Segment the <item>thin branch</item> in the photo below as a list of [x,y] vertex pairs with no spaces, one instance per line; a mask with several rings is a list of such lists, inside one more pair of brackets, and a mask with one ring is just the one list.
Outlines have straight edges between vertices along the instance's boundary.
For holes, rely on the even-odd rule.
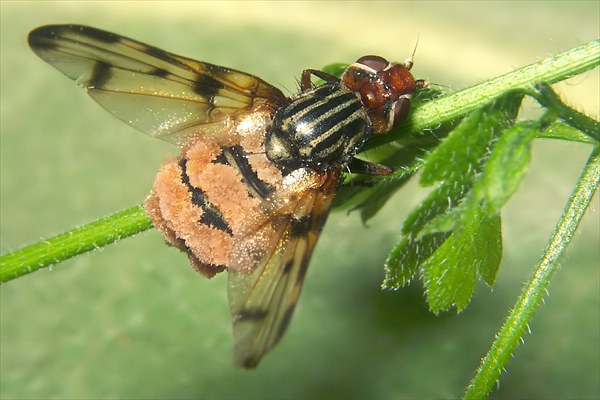
[[504,369],[532,319],[533,314],[541,302],[553,275],[559,267],[559,259],[563,255],[587,209],[600,182],[600,147],[595,147],[573,192],[568,202],[556,228],[534,272],[494,341],[489,351],[482,361],[464,396],[465,399],[479,399],[487,397],[498,380],[501,373]]
[[68,259],[80,254],[90,251],[144,231],[152,227],[152,223],[141,205],[138,205],[88,224],[6,254],[0,257],[0,282],[5,282]]

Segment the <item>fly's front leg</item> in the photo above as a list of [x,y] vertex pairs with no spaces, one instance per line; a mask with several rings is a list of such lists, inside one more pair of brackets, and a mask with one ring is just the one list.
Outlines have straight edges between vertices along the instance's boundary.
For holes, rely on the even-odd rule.
[[311,89],[313,86],[311,80],[311,74],[327,82],[339,82],[339,78],[332,75],[319,70],[311,69],[305,69],[302,73],[300,82],[301,90],[304,91]]
[[394,172],[393,169],[387,166],[380,164],[373,163],[356,158],[352,158],[352,159],[348,165],[348,170],[352,173],[356,173],[368,175],[383,176],[391,175]]

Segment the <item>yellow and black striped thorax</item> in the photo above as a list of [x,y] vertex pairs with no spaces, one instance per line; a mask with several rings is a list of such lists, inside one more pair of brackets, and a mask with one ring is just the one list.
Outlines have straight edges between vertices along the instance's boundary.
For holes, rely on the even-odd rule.
[[302,92],[276,112],[272,126],[266,135],[265,149],[268,158],[284,169],[294,169],[302,167],[309,167],[320,170],[334,163],[347,164],[371,133],[371,123],[366,111],[357,94],[349,90],[338,82],[329,82],[315,88]]

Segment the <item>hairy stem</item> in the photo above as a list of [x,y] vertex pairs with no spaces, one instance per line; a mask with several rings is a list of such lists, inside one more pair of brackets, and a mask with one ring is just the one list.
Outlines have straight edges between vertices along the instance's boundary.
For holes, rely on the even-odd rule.
[[464,396],[465,399],[477,399],[486,398],[498,380],[501,372],[507,364],[532,319],[533,314],[541,302],[553,275],[559,267],[559,259],[565,251],[586,211],[600,182],[600,147],[595,147],[571,196],[548,244],[533,274],[530,278],[500,331],[497,335],[489,351],[482,361]]
[[149,229],[153,225],[142,206],[138,205],[85,225],[3,255],[0,258],[0,282],[4,282],[68,259],[75,256],[98,248]]

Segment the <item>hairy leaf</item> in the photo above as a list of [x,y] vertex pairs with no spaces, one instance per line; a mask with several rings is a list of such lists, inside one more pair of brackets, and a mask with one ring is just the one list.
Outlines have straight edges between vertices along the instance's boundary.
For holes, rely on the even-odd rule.
[[498,213],[502,207],[517,190],[524,177],[531,158],[531,143],[538,133],[538,123],[524,122],[515,125],[505,131],[494,147],[482,177],[480,186],[483,193],[479,194],[485,199],[491,214]]
[[[418,272],[422,275],[426,286],[428,303],[434,312],[446,310],[454,306],[460,311],[467,305],[472,295],[478,272],[489,285],[493,284],[502,254],[500,216],[489,210],[481,187],[486,187],[482,182],[495,147],[503,133],[511,130],[523,97],[523,93],[511,92],[465,118],[438,147],[426,156],[420,182],[424,185],[435,185],[434,189],[408,216],[403,227],[403,236],[388,258],[386,265],[386,277],[383,284],[384,288],[396,289],[409,283]],[[512,193],[502,197],[501,187],[493,199],[507,199]],[[495,161],[494,168],[501,167],[500,161]]]
[[425,263],[422,267],[424,271],[424,281],[426,286],[427,300],[431,309],[435,313],[446,310],[453,304],[460,313],[467,305],[473,293],[478,271],[489,285],[493,284],[497,270],[500,264],[502,252],[502,245],[499,216],[489,217],[485,210],[480,209],[458,229],[453,232],[448,238]]

